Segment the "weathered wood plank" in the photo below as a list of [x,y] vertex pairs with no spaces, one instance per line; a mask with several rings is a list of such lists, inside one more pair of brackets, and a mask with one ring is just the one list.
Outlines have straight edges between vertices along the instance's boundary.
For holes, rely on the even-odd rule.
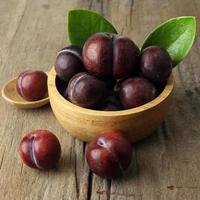
[[[83,200],[90,199],[113,199],[156,200],[187,199],[196,200],[200,199],[200,173],[199,169],[200,163],[199,155],[200,145],[200,88],[200,62],[199,58],[200,46],[200,29],[198,29],[198,36],[194,47],[190,54],[174,71],[176,86],[173,105],[167,118],[156,134],[134,145],[133,163],[123,180],[114,181],[104,180],[90,173],[84,158],[85,145],[81,142],[66,134],[57,122],[51,111],[49,106],[36,110],[25,111],[14,108],[0,98],[0,124],[1,128],[0,135],[0,199],[72,199],[79,199]],[[36,1],[20,0],[0,1],[0,63],[1,85],[8,79],[27,69],[39,69],[48,70],[53,63],[57,50],[68,44],[65,32],[66,14],[68,9],[79,7],[89,8],[102,14],[112,22],[120,32],[134,39],[137,44],[141,45],[148,32],[161,22],[175,16],[182,15],[196,15],[200,21],[200,3],[196,0],[169,0],[165,1],[153,0],[142,1],[136,0],[94,0],[56,1],[50,0]],[[47,172],[32,170],[21,164],[17,155],[17,148],[21,136],[28,131],[41,128],[50,130],[56,134],[61,142],[63,154],[58,169]]]
[[[178,107],[175,102],[171,111],[166,121],[160,129],[157,134],[136,145],[133,163],[131,169],[128,174],[126,179],[122,181],[112,181],[110,188],[110,183],[106,182],[95,176],[93,178],[92,196],[91,199],[173,199],[177,198],[188,199],[197,199],[199,194],[196,190],[194,193],[191,189],[195,190],[196,188],[184,186],[174,186],[181,176],[185,176],[187,181],[191,183],[190,179],[196,174],[199,178],[199,172],[195,170],[199,163],[196,163],[193,173],[180,161],[176,159],[178,156],[183,157],[187,155],[187,147],[185,147],[184,143],[179,144],[176,139],[184,129],[183,137],[184,135],[186,140],[188,136],[188,130],[190,133],[191,127],[186,128],[184,124],[182,124],[181,129],[177,129],[176,125],[184,121],[189,117],[182,115],[177,115],[173,107]],[[131,36],[136,42],[136,43],[141,45],[143,40],[148,32],[161,22],[173,17],[180,15],[195,15],[199,18],[198,9],[199,5],[196,1],[192,4],[187,1],[184,6],[182,1],[169,1],[161,3],[158,1],[108,1],[107,9],[103,12],[100,5],[96,4],[92,9],[99,11],[109,18],[121,33]],[[184,62],[179,66],[179,70],[174,71],[177,80],[180,75],[180,71],[184,70],[183,77],[189,77],[185,79],[191,82],[186,84],[190,91],[191,91],[195,76],[198,79],[199,69],[195,67],[196,72],[192,75],[189,71],[194,70],[192,65],[198,65],[198,56],[194,54],[195,49],[198,49],[198,38],[197,43],[193,49],[194,49]],[[173,101],[178,103],[178,98],[183,99],[179,105],[182,109],[188,107],[188,110],[184,112],[186,116],[186,113],[192,113],[190,123],[199,131],[199,117],[199,113],[198,109],[199,103],[199,93],[191,92],[196,94],[193,102],[193,106],[196,105],[196,113],[191,109],[190,98],[189,101],[185,101],[186,95],[177,93]],[[185,81],[177,82],[177,88],[182,91]],[[194,87],[199,89],[199,80],[195,80],[198,85]],[[199,151],[199,144],[197,139],[196,144]],[[177,147],[181,148],[182,150],[177,152]],[[194,57],[191,63],[191,54]],[[159,9],[155,11],[159,4]],[[185,63],[187,63],[185,69],[184,68]],[[100,0],[99,4],[103,3]],[[197,157],[198,153],[194,155]],[[185,185],[187,182],[181,184]]]
[[[165,122],[156,135],[141,142],[136,145],[136,157],[135,161],[138,169],[137,178],[128,179],[125,183],[112,181],[111,188],[111,199],[194,199],[198,199],[199,194],[198,190],[199,186],[199,173],[198,169],[199,161],[197,151],[200,147],[198,141],[200,136],[196,133],[200,130],[199,121],[199,108],[200,98],[198,92],[194,92],[195,88],[200,88],[200,80],[198,76],[200,71],[197,66],[199,63],[198,56],[195,52],[199,47],[199,37],[196,44],[191,53],[184,62],[182,62],[174,72],[177,84],[173,106]],[[188,1],[184,1],[184,6],[182,1],[166,1],[161,3],[160,1],[135,1],[133,7],[132,17],[137,20],[132,20],[132,26],[130,25],[131,20],[126,20],[125,15],[120,16],[120,20],[125,17],[122,21],[126,21],[128,25],[121,29],[127,31],[127,35],[132,35],[137,43],[142,44],[143,37],[158,24],[167,19],[180,15],[195,15],[199,18],[198,8],[197,2],[192,3]],[[185,94],[185,90],[194,95],[193,96]],[[120,2],[120,7],[123,11],[123,6]],[[187,165],[182,161],[188,160]],[[123,1],[124,5],[130,2]],[[117,22],[118,16],[114,18]],[[180,115],[178,113],[177,108],[179,108]],[[116,11],[119,14],[124,12]],[[119,22],[115,24],[121,25]],[[182,80],[178,81],[182,76]],[[129,12],[128,16],[132,15]]]
[[[83,143],[67,135],[56,121],[49,106],[36,110],[25,111],[16,109],[10,106],[1,99],[0,111],[5,115],[1,117],[1,124],[2,130],[0,136],[0,158],[1,162],[0,173],[0,180],[1,196],[7,199],[78,199],[79,193],[80,186],[82,191],[86,191],[82,193],[83,199],[87,199],[87,174],[89,172],[86,164],[84,168],[84,159]],[[12,1],[5,3],[2,11],[10,13],[7,22],[9,29],[2,34],[1,41],[4,41],[3,34],[7,36],[1,50],[4,59],[2,59],[1,72],[2,75],[1,82],[2,83],[13,76],[26,69],[42,69],[46,71],[52,66],[57,50],[66,45],[67,41],[65,30],[66,16],[67,9],[77,6],[77,2],[70,2],[56,1]],[[44,172],[33,170],[23,166],[19,160],[17,154],[17,149],[20,138],[25,132],[32,130],[41,128],[50,130],[56,134],[61,142],[62,150],[63,154],[58,169],[54,171]],[[1,30],[8,27],[2,26]],[[82,179],[82,174],[86,177]],[[5,15],[5,20],[7,19],[7,15]]]

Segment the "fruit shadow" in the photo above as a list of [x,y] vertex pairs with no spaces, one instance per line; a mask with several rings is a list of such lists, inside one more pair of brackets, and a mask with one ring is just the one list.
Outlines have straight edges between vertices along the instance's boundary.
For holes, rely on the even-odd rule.
[[[69,135],[68,134],[68,139],[67,144],[65,143],[66,144],[61,146],[63,146],[61,158],[58,167],[58,171],[57,173],[66,175],[67,173],[72,174],[72,173],[76,174],[77,172],[77,170],[82,170],[82,168],[84,164],[84,148],[85,144]],[[83,153],[81,153],[81,149],[83,149]]]
[[[154,169],[155,165],[154,167],[155,162],[162,162],[162,160],[160,160],[159,156],[161,149],[158,149],[163,145],[161,141],[160,140],[160,135],[164,135],[163,131],[159,130],[162,128],[158,128],[160,129],[156,131],[151,135],[142,140],[137,142],[132,145],[133,147],[133,152],[131,165],[129,167],[124,173],[123,177],[123,181],[127,181],[140,179],[145,176],[152,180],[152,179],[156,181],[157,173]],[[168,138],[164,136],[163,137],[165,141],[167,143]]]
[[51,108],[50,103],[47,104],[37,108],[31,108],[25,109],[21,108],[13,107],[17,112],[39,112],[43,113],[48,111],[52,109]]

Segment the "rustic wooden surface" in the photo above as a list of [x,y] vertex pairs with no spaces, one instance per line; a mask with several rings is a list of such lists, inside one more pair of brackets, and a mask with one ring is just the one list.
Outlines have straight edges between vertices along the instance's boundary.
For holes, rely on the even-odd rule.
[[[196,42],[190,54],[174,71],[176,86],[173,105],[165,121],[156,133],[152,136],[134,145],[133,164],[122,181],[111,181],[103,180],[89,172],[87,165],[84,160],[84,154],[85,144],[67,135],[57,122],[49,106],[35,110],[19,110],[8,104],[1,97],[0,105],[0,200],[22,200],[27,199],[42,200],[59,200],[63,199],[70,200],[106,199],[119,200],[200,200],[200,86],[200,32],[198,28]],[[186,15],[196,15],[199,23],[200,17],[200,0],[144,0],[70,0],[66,1],[60,0],[0,0],[0,86],[9,79],[16,76],[25,69],[39,69],[48,70],[53,64],[57,50],[67,45],[65,32],[66,14],[68,9],[79,7],[89,8],[103,14],[115,25],[119,32],[132,37],[137,44],[141,45],[145,35],[161,22],[175,16]],[[55,133],[61,141],[62,149],[62,157],[58,169],[53,171],[42,171],[32,170],[22,164],[18,159],[17,150],[21,136],[26,132],[35,129],[47,129]]]

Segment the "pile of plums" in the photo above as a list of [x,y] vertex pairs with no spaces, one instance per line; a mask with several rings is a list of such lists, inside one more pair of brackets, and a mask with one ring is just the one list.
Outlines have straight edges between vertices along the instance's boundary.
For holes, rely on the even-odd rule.
[[55,68],[57,75],[56,82],[58,90],[66,99],[79,106],[92,109],[111,111],[133,108],[144,104],[154,99],[164,87],[172,71],[172,62],[170,57],[166,50],[157,46],[151,46],[145,49],[141,52],[134,42],[129,38],[109,33],[97,33],[88,39],[84,45],[83,49],[73,46],[66,47],[59,51],[55,63]]

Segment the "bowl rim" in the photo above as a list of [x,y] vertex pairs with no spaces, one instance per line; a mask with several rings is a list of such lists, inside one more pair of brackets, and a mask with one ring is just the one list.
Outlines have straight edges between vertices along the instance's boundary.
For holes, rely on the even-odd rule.
[[172,92],[174,88],[174,80],[173,75],[170,76],[164,89],[156,98],[149,102],[140,106],[133,108],[124,110],[116,111],[108,111],[94,110],[86,108],[81,107],[72,103],[64,98],[59,92],[57,89],[56,84],[56,74],[54,66],[48,73],[48,89],[50,102],[51,104],[51,94],[53,94],[55,98],[59,100],[60,104],[73,112],[74,111],[78,112],[81,114],[89,115],[94,116],[102,116],[108,117],[121,116],[125,116],[139,113],[150,109],[157,106],[158,105],[168,98],[168,97]]

